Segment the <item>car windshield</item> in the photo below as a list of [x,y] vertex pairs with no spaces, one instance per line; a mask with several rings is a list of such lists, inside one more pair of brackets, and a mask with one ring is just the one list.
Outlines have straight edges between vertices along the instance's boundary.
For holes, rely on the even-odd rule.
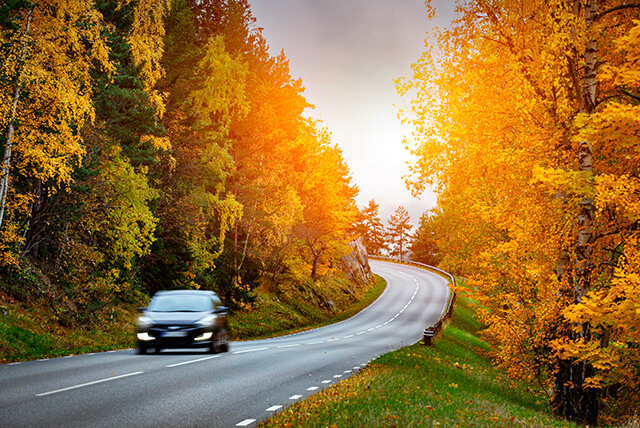
[[161,295],[153,298],[148,307],[148,310],[154,312],[203,312],[212,310],[212,304],[211,299],[206,296],[186,295]]

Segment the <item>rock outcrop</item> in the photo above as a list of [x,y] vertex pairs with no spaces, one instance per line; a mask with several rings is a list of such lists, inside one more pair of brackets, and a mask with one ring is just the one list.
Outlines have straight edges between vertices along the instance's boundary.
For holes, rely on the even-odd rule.
[[357,240],[353,241],[349,244],[352,250],[350,253],[342,257],[342,266],[344,270],[352,280],[359,284],[366,284],[370,282],[373,276],[369,264],[367,251],[360,237]]

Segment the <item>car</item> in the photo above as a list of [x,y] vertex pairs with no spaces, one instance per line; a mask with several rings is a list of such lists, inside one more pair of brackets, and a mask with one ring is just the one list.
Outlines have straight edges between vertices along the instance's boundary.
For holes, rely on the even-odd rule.
[[136,322],[137,326],[138,353],[145,354],[153,348],[157,354],[164,348],[207,348],[211,353],[225,352],[229,351],[229,343],[228,308],[222,305],[221,300],[215,292],[206,290],[172,290],[156,292],[147,307],[137,308],[140,313]]

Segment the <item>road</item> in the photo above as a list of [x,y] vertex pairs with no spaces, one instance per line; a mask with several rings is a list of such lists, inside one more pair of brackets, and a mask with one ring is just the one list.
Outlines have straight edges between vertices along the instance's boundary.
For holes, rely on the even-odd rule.
[[442,277],[414,267],[371,260],[372,270],[387,280],[388,286],[379,299],[354,317],[337,324],[293,335],[257,341],[231,342],[229,353],[212,355],[199,351],[166,350],[157,355],[136,355],[134,349],[17,363],[0,366],[0,427],[220,427],[253,426],[283,408],[356,373],[381,354],[414,343],[421,338],[423,329],[438,318],[443,311],[448,298],[447,282]]

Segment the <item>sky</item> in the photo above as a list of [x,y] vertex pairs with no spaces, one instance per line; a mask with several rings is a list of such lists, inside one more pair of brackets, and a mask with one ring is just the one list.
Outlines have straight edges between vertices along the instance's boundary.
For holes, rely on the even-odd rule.
[[350,169],[353,180],[359,189],[357,204],[361,209],[373,198],[379,206],[379,217],[385,224],[396,209],[401,205],[410,213],[412,226],[417,226],[422,214],[436,205],[436,196],[428,191],[419,199],[414,198],[406,187],[402,176],[408,173],[407,161],[412,157],[402,145],[403,136],[411,134],[411,128],[402,125],[397,117],[399,106],[408,103],[396,93],[394,79],[410,75],[410,67],[423,53],[426,33],[432,27],[444,27],[452,20],[455,0],[431,0],[437,14],[433,20],[429,20],[424,0],[249,0],[252,12],[270,48],[270,54],[275,57],[283,50],[289,61],[292,78],[301,78],[305,88],[304,97],[316,108],[305,112],[306,116],[320,119],[331,133],[332,141],[339,146]]

